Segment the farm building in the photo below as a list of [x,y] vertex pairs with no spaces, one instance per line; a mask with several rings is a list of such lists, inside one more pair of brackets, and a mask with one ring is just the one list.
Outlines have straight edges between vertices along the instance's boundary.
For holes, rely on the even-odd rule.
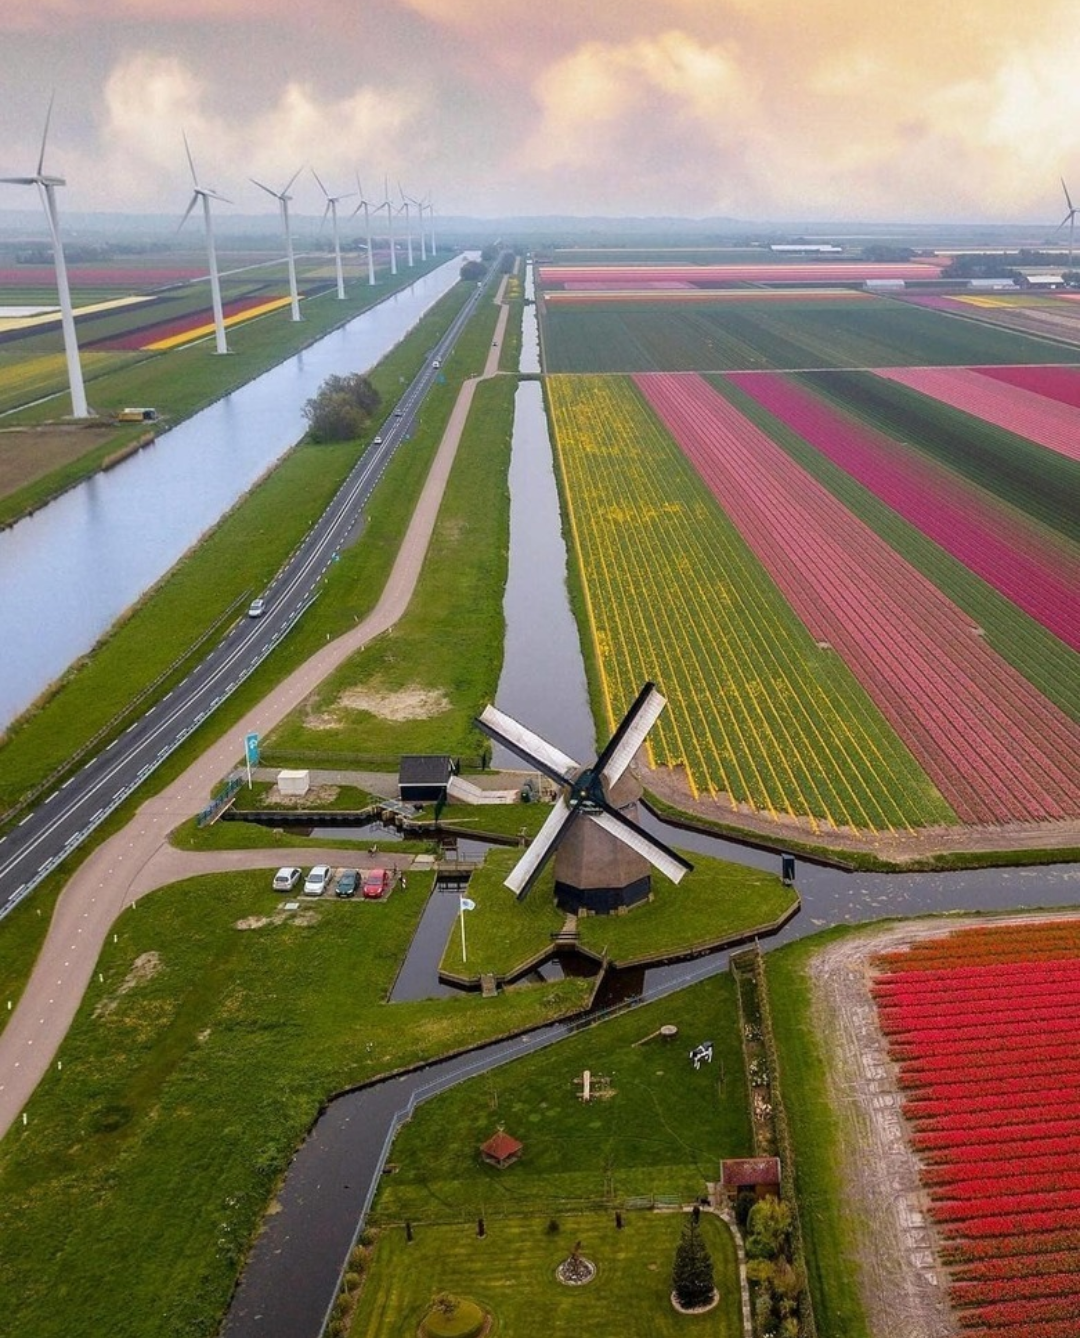
[[754,1157],[723,1160],[721,1164],[721,1180],[724,1190],[730,1199],[734,1199],[741,1190],[751,1190],[759,1199],[771,1194],[778,1197],[780,1186],[780,1163],[777,1157]]
[[447,786],[456,769],[449,755],[404,755],[400,758],[398,787],[399,797],[404,802],[445,802],[447,795]]
[[1063,274],[1059,273],[1033,273],[1031,274],[1023,274],[1021,280],[1022,286],[1030,290],[1045,291],[1054,291],[1062,289],[1066,286]]

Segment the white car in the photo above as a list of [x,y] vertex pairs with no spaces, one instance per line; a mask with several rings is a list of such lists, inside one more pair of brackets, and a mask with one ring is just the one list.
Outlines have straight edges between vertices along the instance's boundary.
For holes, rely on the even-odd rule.
[[265,600],[261,597],[254,600],[249,606],[248,613],[248,618],[257,618],[262,616],[265,610]]
[[441,366],[441,360],[437,358],[433,360],[432,365],[434,369],[439,369]]
[[301,870],[296,867],[281,867],[275,874],[273,880],[273,890],[278,891],[289,891],[295,888],[301,877]]
[[304,895],[317,897],[323,895],[330,883],[332,876],[332,869],[328,866],[314,866],[307,875],[303,888]]
[[373,439],[373,445],[377,446],[382,444],[383,440],[382,435],[376,435]]

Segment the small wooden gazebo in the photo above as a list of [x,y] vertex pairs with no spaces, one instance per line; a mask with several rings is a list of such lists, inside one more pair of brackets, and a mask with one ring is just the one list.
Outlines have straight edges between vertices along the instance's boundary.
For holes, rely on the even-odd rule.
[[486,1162],[500,1169],[504,1169],[519,1158],[523,1150],[523,1144],[500,1129],[480,1147],[480,1154]]

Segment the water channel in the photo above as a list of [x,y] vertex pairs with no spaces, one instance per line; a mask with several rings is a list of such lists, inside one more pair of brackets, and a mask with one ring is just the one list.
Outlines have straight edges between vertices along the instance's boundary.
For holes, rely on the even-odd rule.
[[[281,1211],[268,1218],[237,1292],[224,1329],[226,1338],[319,1338],[343,1260],[374,1188],[397,1112],[457,1082],[560,1039],[568,1030],[561,1024],[346,1095],[332,1102],[294,1158],[278,1200]],[[504,666],[496,703],[577,758],[588,759],[595,742],[580,648],[566,593],[566,557],[540,385],[523,382],[516,398],[511,469],[510,569],[505,599],[506,641]],[[796,876],[803,909],[770,943],[784,942],[828,925],[931,912],[1072,905],[1080,901],[1080,866],[985,870],[945,874],[867,875],[799,862]],[[434,891],[392,992],[392,1000],[431,998],[448,992],[437,980],[438,963],[458,910],[454,892]],[[653,997],[727,969],[727,952],[692,961],[659,966],[612,983],[615,995]],[[779,854],[676,828],[645,814],[642,823],[675,847],[780,873]],[[462,839],[458,852],[464,860],[480,855],[483,843]]]
[[161,435],[156,442],[108,472],[99,473],[0,534],[0,625],[4,630],[3,674],[0,678],[0,731],[81,655],[231,507],[305,432],[302,407],[326,376],[365,370],[380,360],[458,280],[461,258],[457,256],[269,371]]

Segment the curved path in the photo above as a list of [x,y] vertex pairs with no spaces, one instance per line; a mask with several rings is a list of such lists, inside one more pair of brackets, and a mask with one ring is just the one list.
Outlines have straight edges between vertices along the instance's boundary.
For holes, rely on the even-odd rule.
[[[49,929],[24,992],[0,1038],[0,1139],[25,1109],[36,1086],[53,1061],[85,992],[109,929],[122,911],[146,893],[188,875],[238,867],[275,867],[290,860],[290,851],[182,852],[169,845],[168,833],[203,809],[213,786],[238,763],[238,742],[248,731],[265,735],[304,700],[333,669],[375,637],[391,628],[406,611],[419,577],[445,488],[479,380],[496,376],[509,310],[504,301],[505,276],[494,300],[501,305],[495,338],[482,375],[463,384],[382,596],[369,616],[348,633],[328,644],[268,694],[165,789],[146,800],[125,827],[94,850],[69,880],[58,900]],[[322,852],[305,850],[296,862],[310,862]],[[325,862],[340,863],[341,850],[325,853]]]

